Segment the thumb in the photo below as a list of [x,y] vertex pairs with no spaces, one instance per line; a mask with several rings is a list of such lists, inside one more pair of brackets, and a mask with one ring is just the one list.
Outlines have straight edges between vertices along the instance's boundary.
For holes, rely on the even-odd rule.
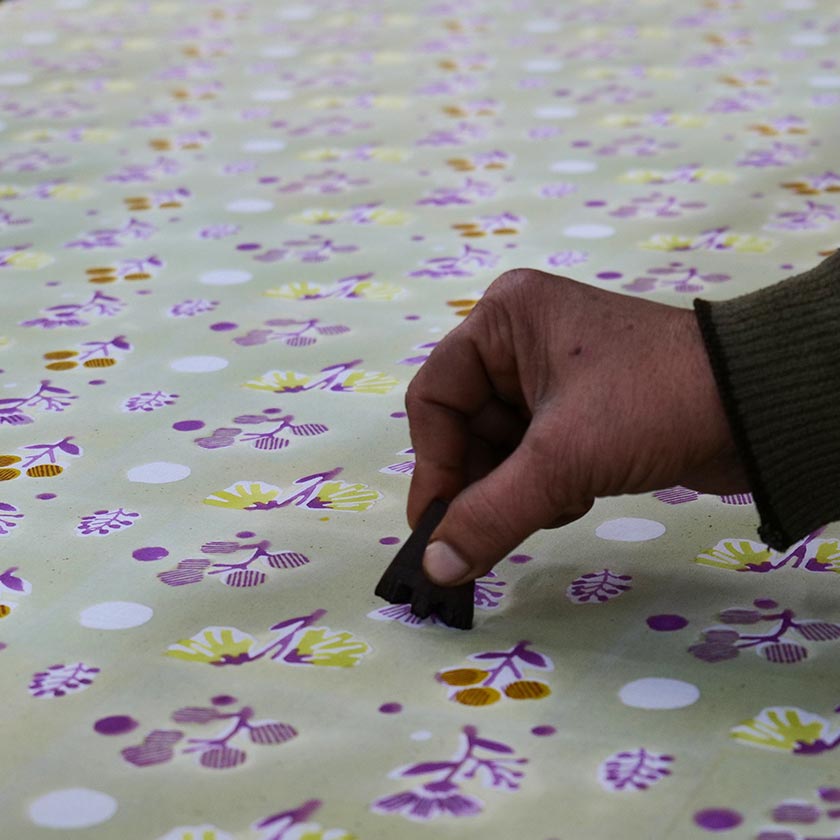
[[549,486],[540,476],[545,474],[547,452],[544,446],[534,447],[534,432],[529,430],[514,453],[483,478],[469,485],[452,500],[446,514],[432,535],[423,559],[423,566],[427,577],[438,585],[453,586],[465,583],[483,575],[528,537],[539,529],[554,526],[562,519],[570,521],[589,509],[589,505],[565,505],[558,502],[558,488]]

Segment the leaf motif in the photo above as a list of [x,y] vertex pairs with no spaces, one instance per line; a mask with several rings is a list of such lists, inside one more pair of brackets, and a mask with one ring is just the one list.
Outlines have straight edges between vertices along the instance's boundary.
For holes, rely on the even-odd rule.
[[450,769],[454,766],[454,762],[450,761],[443,761],[439,762],[429,762],[414,764],[398,772],[400,776],[407,776],[420,775],[432,773]]
[[1,574],[0,575],[0,585],[12,591],[24,593],[24,581],[13,573],[17,571],[17,567],[11,567]]
[[327,425],[315,423],[308,423],[291,426],[291,430],[294,435],[310,436],[325,433],[328,429]]
[[291,725],[274,721],[269,721],[251,726],[249,731],[251,742],[263,745],[283,743],[292,739],[298,735],[297,730]]
[[184,707],[173,712],[172,717],[173,722],[184,723],[192,723],[205,724],[212,720],[218,719],[221,715],[215,708],[209,707]]
[[840,638],[840,625],[828,622],[820,621],[804,621],[799,623],[794,629],[804,638],[810,641],[819,641],[834,640]]
[[201,755],[200,762],[202,766],[214,769],[228,769],[242,764],[246,759],[246,752],[237,748],[225,747],[206,750]]
[[65,440],[59,443],[59,448],[68,455],[77,456],[81,454],[81,450],[80,447]]
[[506,744],[482,738],[475,737],[471,740],[473,745],[490,751],[506,754],[511,754],[515,751]]
[[804,660],[808,655],[808,650],[804,646],[793,643],[774,643],[760,646],[758,652],[769,661],[778,664],[792,664]]
[[535,651],[522,647],[515,652],[518,658],[535,668],[545,669],[549,666],[545,657]]

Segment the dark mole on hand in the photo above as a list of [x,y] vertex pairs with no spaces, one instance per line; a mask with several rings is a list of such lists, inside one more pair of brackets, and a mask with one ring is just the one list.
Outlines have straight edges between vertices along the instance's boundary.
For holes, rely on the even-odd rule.
[[583,349],[582,346],[577,346],[568,354],[571,356],[577,356],[581,354]]

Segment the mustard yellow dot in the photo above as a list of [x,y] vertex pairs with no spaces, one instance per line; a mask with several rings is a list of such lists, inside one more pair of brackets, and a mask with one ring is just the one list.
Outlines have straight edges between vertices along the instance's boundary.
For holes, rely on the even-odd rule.
[[53,362],[44,366],[50,370],[54,370],[58,371],[71,369],[77,367],[77,362],[73,361],[63,361],[59,362]]
[[89,359],[83,363],[86,368],[104,368],[112,366],[116,364],[116,360],[112,358],[97,358],[93,359]]
[[20,470],[15,469],[11,468],[0,468],[0,481],[5,481],[12,480],[16,478],[21,474]]
[[56,464],[43,464],[41,465],[33,466],[26,470],[27,476],[34,478],[52,477],[61,474],[64,468]]
[[492,687],[465,688],[454,695],[454,699],[460,704],[470,706],[484,706],[496,703],[501,697],[500,692]]
[[12,455],[5,455],[0,455],[0,467],[5,467],[19,462],[22,460],[20,456]]
[[74,357],[78,355],[78,351],[52,351],[44,354],[44,359],[55,360],[62,360]]
[[550,695],[551,691],[548,685],[539,681],[520,680],[512,683],[506,686],[504,692],[507,697],[518,700],[533,699],[541,699]]
[[440,680],[449,685],[456,686],[466,686],[473,685],[480,682],[487,677],[489,672],[479,669],[465,668],[443,671],[438,675]]

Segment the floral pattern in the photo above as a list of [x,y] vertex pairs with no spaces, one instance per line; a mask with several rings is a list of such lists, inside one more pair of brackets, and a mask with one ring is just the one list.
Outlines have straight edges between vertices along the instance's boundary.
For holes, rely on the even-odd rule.
[[466,634],[373,595],[378,578],[409,535],[403,511],[416,463],[403,397],[409,382],[450,330],[469,318],[499,273],[527,266],[628,296],[681,306],[734,297],[809,269],[840,246],[840,171],[836,157],[840,9],[815,0],[541,3],[530,1],[271,0],[57,0],[47,4],[8,0],[0,4],[0,653],[5,751],[16,771],[0,775],[1,835],[25,839],[49,823],[55,834],[138,840],[360,840],[378,837],[687,837],[731,829],[755,840],[799,840],[840,834],[840,792],[827,769],[840,743],[834,668],[840,640],[840,529],[829,523],[782,552],[761,544],[751,494],[712,495],[681,486],[604,500],[572,526],[539,532],[475,582],[475,628]]

